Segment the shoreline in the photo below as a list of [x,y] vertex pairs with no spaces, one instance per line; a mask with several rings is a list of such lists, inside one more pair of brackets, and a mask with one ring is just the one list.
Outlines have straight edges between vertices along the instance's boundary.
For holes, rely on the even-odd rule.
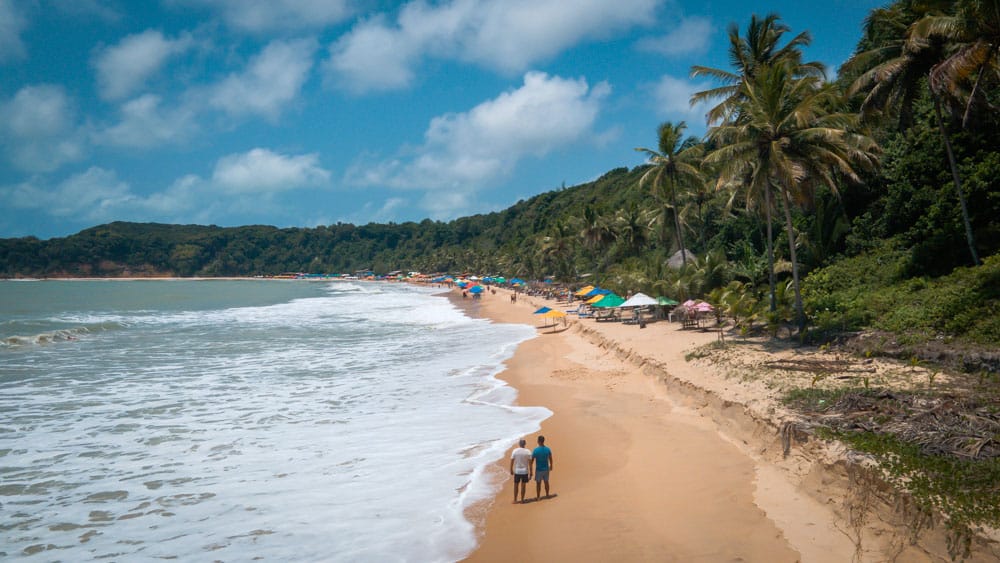
[[[778,358],[816,357],[845,362],[844,371],[850,371],[849,361],[824,351],[790,346],[728,346],[721,358],[704,350],[719,338],[715,332],[684,330],[678,324],[659,321],[640,328],[619,323],[595,323],[570,318],[566,327],[546,327],[531,313],[536,307],[570,308],[551,300],[519,294],[516,306],[508,302],[509,289],[477,300],[464,300],[453,291],[447,296],[470,316],[536,326],[538,336],[521,344],[498,376],[517,391],[516,405],[548,407],[554,414],[540,425],[556,460],[551,483],[555,499],[512,505],[512,480],[506,479],[494,499],[467,516],[477,527],[479,543],[466,561],[495,561],[516,554],[516,559],[592,561],[620,560],[693,561],[745,560],[790,561],[948,561],[947,528],[941,521],[917,530],[906,501],[896,503],[886,484],[866,470],[866,462],[835,442],[816,440],[796,430],[797,416],[779,403],[779,391],[757,371]],[[996,544],[979,542],[969,561],[997,561]],[[511,448],[489,471],[506,478]],[[527,497],[532,500],[535,488],[529,483]],[[532,448],[536,434],[525,437]]]

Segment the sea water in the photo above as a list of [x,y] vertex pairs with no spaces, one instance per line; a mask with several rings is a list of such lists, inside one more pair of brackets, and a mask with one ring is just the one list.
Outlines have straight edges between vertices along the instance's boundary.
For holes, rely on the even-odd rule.
[[488,469],[520,435],[533,432],[550,412],[543,408],[512,406],[517,392],[494,377],[519,343],[534,336],[533,327],[470,318],[433,290],[396,283],[261,281],[64,281],[0,282],[0,558],[44,561],[139,560],[454,561],[475,549],[475,527],[464,517],[470,505],[488,500],[501,484]]

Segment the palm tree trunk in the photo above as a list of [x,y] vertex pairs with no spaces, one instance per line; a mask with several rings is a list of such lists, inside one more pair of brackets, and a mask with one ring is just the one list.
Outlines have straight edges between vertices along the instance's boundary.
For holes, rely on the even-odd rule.
[[798,265],[796,254],[794,233],[791,212],[790,213],[791,204],[787,188],[783,188],[782,191],[786,224],[786,230],[788,234],[790,257],[792,263],[793,281],[793,285],[795,297],[796,321],[800,335],[805,327],[805,319],[800,289]]
[[932,88],[931,92],[934,99],[934,104],[940,131],[944,144],[960,205],[967,241],[974,265],[978,266],[980,263],[975,247],[974,237],[961,184],[960,176],[957,167],[951,143],[945,127],[939,95]]
[[681,224],[678,211],[676,206],[674,206],[673,210],[676,233],[678,245],[682,255],[682,261],[683,267],[687,267],[686,250],[683,241],[683,236],[681,232]]
[[771,210],[772,209],[771,200],[770,183],[765,184],[765,205],[767,245],[768,266],[770,301],[770,312],[774,313],[777,309],[776,304],[776,279],[774,263],[773,236]]

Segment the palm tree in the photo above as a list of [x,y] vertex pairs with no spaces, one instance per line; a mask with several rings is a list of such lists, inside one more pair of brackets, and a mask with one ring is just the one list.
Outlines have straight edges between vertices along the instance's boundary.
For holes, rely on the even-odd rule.
[[[691,77],[707,76],[723,83],[723,86],[696,93],[691,97],[691,104],[721,99],[719,103],[707,113],[708,125],[732,123],[739,119],[738,109],[740,102],[745,100],[743,86],[746,81],[753,80],[760,70],[776,64],[786,64],[793,68],[795,76],[820,78],[825,76],[825,67],[819,62],[802,63],[801,48],[812,43],[809,32],[801,32],[780,48],[779,44],[784,34],[791,30],[788,26],[780,22],[780,16],[772,13],[761,19],[755,13],[751,18],[744,37],[739,36],[739,27],[734,23],[729,28],[729,55],[733,72],[701,66],[692,66]],[[747,204],[755,207],[762,197],[766,224],[770,303],[769,311],[776,312],[776,278],[774,268],[772,213],[775,205],[772,199],[772,187],[770,181],[748,181],[746,177],[737,181],[748,189]],[[728,183],[720,181],[717,186],[722,189]]]
[[588,205],[584,209],[583,215],[580,219],[581,223],[580,236],[583,240],[584,244],[595,256],[595,263],[596,271],[603,270],[607,256],[604,251],[609,244],[614,241],[614,234],[607,219],[599,214],[592,206]]
[[[927,78],[942,139],[960,206],[968,247],[975,265],[980,264],[956,160],[942,110],[942,95],[947,92],[956,93],[974,72],[977,76],[965,110],[967,115],[974,100],[978,86],[987,68],[996,68],[1000,38],[1000,16],[997,12],[997,0],[962,0],[956,16],[941,15],[938,9],[950,6],[953,1],[937,0],[921,6],[907,4],[873,13],[866,24],[870,30],[876,27],[895,29],[899,34],[886,39],[867,51],[855,54],[844,66],[846,71],[860,74],[848,90],[850,94],[866,92],[861,107],[862,115],[896,111],[900,116],[900,127],[908,126],[911,107],[924,78]],[[976,19],[981,23],[970,22],[969,18]]]
[[573,242],[574,234],[566,223],[558,220],[550,229],[549,233],[542,238],[539,250],[540,261],[543,266],[552,269],[549,271],[560,279],[569,279],[571,272],[571,261],[574,247]]
[[666,212],[667,208],[672,211],[676,241],[682,255],[683,265],[687,265],[687,254],[684,243],[678,200],[680,194],[701,182],[700,162],[704,152],[701,144],[684,142],[683,135],[687,124],[683,121],[676,124],[665,122],[658,127],[658,151],[640,147],[634,150],[647,154],[652,167],[643,174],[639,181],[640,188],[648,182],[652,183],[651,191]]
[[732,119],[737,102],[742,99],[741,86],[743,80],[754,77],[760,68],[778,61],[784,61],[795,66],[797,74],[804,76],[823,76],[825,72],[824,66],[819,62],[801,63],[801,47],[811,44],[811,35],[807,32],[799,33],[780,49],[778,44],[785,33],[791,31],[788,26],[780,22],[780,17],[773,13],[762,18],[752,15],[744,37],[740,37],[738,25],[732,22],[729,27],[729,57],[732,71],[696,65],[691,67],[690,77],[710,77],[724,85],[696,93],[690,99],[691,105],[722,99],[707,113],[707,122],[711,125]]
[[996,79],[1000,70],[1000,0],[958,0],[954,15],[931,14],[915,23],[911,40],[924,41],[934,38],[943,39],[951,48],[947,57],[934,67],[930,74],[930,86],[936,91],[949,93],[958,99],[967,98],[963,119],[963,127],[967,127],[973,105],[979,100],[984,79]]
[[793,204],[808,206],[818,185],[826,185],[836,193],[836,176],[860,182],[856,169],[874,167],[876,145],[870,138],[848,132],[857,120],[851,115],[830,110],[837,105],[837,92],[813,76],[797,76],[793,65],[780,62],[759,68],[755,76],[744,81],[741,88],[743,97],[735,108],[740,118],[736,122],[713,127],[708,134],[718,147],[705,160],[720,167],[721,180],[747,183],[767,193],[772,188],[776,189],[783,208],[792,266],[797,323],[801,331],[805,324],[799,282],[799,273],[791,211]]
[[958,98],[963,97],[963,87],[972,81],[962,121],[964,128],[968,125],[969,117],[987,70],[992,70],[992,79],[997,77],[1000,58],[1000,0],[959,0],[955,15],[929,15],[915,23],[907,43],[922,43],[936,40],[945,42],[951,47],[949,55],[931,69],[929,76],[929,86],[934,95],[935,109],[941,134],[943,139],[960,205],[968,245],[974,264],[980,265],[966,203],[953,151],[942,114],[940,97],[947,92]]
[[626,255],[631,256],[637,255],[642,248],[648,243],[650,234],[655,220],[648,211],[641,210],[633,205],[617,211],[614,220],[614,231],[617,242],[623,248]]

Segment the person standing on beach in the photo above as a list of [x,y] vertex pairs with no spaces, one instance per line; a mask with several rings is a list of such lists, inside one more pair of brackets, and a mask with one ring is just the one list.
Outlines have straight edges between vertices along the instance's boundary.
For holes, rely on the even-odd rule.
[[545,445],[545,437],[541,435],[537,439],[538,446],[532,451],[532,460],[534,468],[534,477],[536,484],[536,500],[540,499],[540,494],[542,482],[544,482],[546,499],[550,496],[549,489],[549,473],[554,467],[554,461],[551,449]]
[[526,440],[522,439],[519,442],[519,447],[514,450],[511,455],[510,471],[514,478],[514,503],[518,503],[518,490],[520,487],[520,497],[522,503],[526,501],[525,494],[526,486],[531,477],[532,452],[525,448]]

